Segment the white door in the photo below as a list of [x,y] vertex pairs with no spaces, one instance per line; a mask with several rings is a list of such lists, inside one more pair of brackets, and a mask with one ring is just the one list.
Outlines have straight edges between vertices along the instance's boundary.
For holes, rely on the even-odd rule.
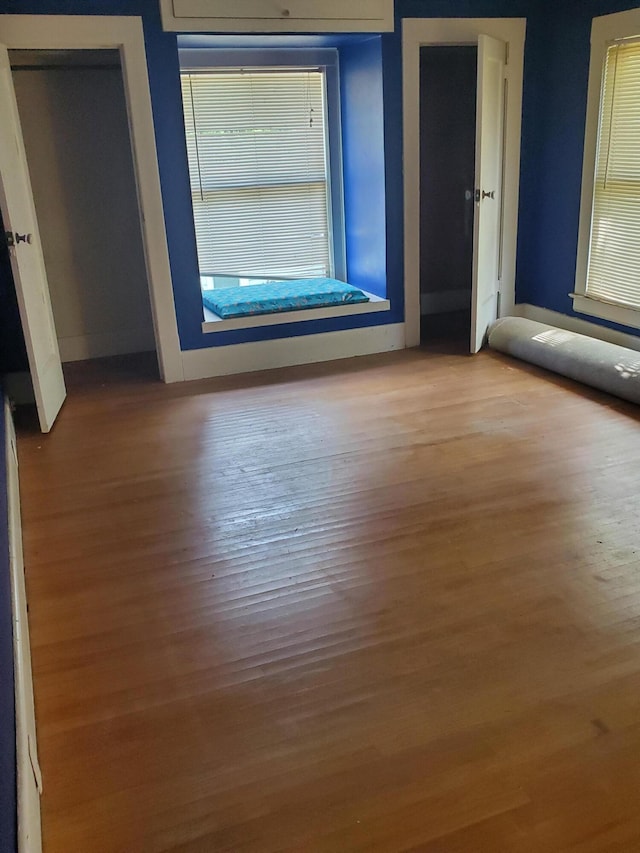
[[0,173],[0,205],[11,261],[40,425],[43,433],[50,430],[65,398],[66,392],[38,228],[7,49],[0,44]]
[[476,126],[476,212],[474,224],[474,253],[472,291],[471,352],[477,353],[485,341],[488,326],[497,318],[498,300],[499,259],[501,230],[504,100],[506,43],[485,35],[480,35],[478,41],[478,60]]

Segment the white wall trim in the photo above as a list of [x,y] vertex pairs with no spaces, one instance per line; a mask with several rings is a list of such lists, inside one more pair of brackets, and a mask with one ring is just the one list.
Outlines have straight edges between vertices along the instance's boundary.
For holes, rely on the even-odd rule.
[[312,3],[289,0],[285,3],[266,3],[262,0],[255,0],[251,3],[236,4],[227,0],[160,0],[163,29],[180,32],[286,33],[347,32],[381,32],[394,30],[394,0],[334,0]]
[[640,31],[640,8],[594,18],[592,23],[589,73],[583,157],[583,165],[574,293],[574,310],[624,324],[640,327],[640,313],[630,308],[612,305],[586,296],[589,248],[591,232],[595,172],[603,69],[608,45],[616,39],[637,35]]
[[6,431],[5,449],[8,481],[7,485],[10,565],[14,643],[14,665],[16,733],[17,793],[17,819],[18,853],[41,853],[42,847],[40,812],[40,794],[42,790],[42,781],[37,752],[36,729],[26,591],[25,583],[19,493],[18,463],[15,434],[9,404],[4,400]]
[[141,219],[141,226],[149,284],[150,297],[160,372],[166,383],[183,379],[181,357],[167,244],[143,31],[141,18],[132,16],[30,15],[0,15],[0,42],[10,49],[46,49],[117,48],[120,53],[130,129],[131,143]]
[[573,293],[573,308],[576,312],[590,316],[597,317],[635,328],[640,328],[640,310],[610,303],[584,295]]
[[404,348],[404,324],[400,323],[264,341],[186,351],[182,352],[185,379],[191,380],[347,358],[400,349]]
[[507,93],[504,163],[502,269],[500,309],[501,315],[509,314],[515,302],[515,283],[521,132],[522,90],[526,20],[522,18],[405,18],[402,23],[403,83],[403,125],[405,297],[405,327],[406,347],[418,346],[420,342],[420,143],[420,47],[432,44],[477,44],[479,34],[485,34],[508,43],[508,63],[506,67]]
[[509,315],[516,316],[542,323],[628,348],[640,352],[640,337],[618,331],[587,321],[547,309],[525,303],[521,303],[514,306]]

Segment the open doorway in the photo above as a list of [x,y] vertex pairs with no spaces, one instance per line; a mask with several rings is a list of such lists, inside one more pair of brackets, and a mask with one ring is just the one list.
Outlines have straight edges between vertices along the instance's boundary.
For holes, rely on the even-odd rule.
[[61,360],[64,364],[117,355],[133,369],[148,371],[155,361],[155,341],[125,94],[119,50],[13,50],[9,52],[13,80],[38,222]]
[[495,318],[512,312],[515,300],[515,267],[517,239],[519,172],[523,67],[526,20],[517,18],[407,18],[402,21],[403,82],[404,245],[405,346],[418,346],[421,341],[421,188],[419,179],[421,152],[420,116],[420,80],[421,48],[433,46],[470,46],[477,49],[476,113],[475,120],[474,242],[469,350],[477,353],[485,343],[488,329]]
[[473,263],[473,239],[476,125],[477,46],[432,45],[420,48],[420,287],[421,341],[442,342],[468,349],[470,331]]
[[[142,236],[159,374],[165,382],[182,381],[184,375],[168,252],[142,20],[135,16],[56,16],[54,27],[50,16],[30,15],[0,16],[0,111],[4,118],[0,125],[0,200],[11,274],[15,287],[29,369],[25,377],[33,389],[41,431],[49,432],[65,399],[66,391],[46,271],[9,55],[9,50],[38,51],[116,50],[121,61],[121,74],[125,93],[130,149],[126,152],[133,160],[140,231]],[[26,390],[22,375],[10,376],[14,388]]]

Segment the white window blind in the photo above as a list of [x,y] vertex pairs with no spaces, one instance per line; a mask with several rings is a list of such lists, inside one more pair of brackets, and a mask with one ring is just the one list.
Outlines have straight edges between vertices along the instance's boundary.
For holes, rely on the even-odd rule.
[[586,293],[588,297],[627,307],[640,308],[640,40],[615,43],[607,49],[602,90],[589,258]]
[[325,139],[324,71],[316,69],[227,69],[214,71],[182,73],[181,77],[191,188],[200,274],[282,278],[320,277],[332,274],[328,211],[328,190]]

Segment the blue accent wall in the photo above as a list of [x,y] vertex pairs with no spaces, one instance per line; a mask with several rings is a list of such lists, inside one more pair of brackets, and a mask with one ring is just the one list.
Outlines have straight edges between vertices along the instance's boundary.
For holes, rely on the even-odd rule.
[[342,109],[343,169],[345,221],[348,282],[382,297],[386,297],[387,284],[386,265],[386,201],[385,178],[384,116],[381,36],[373,36],[367,41],[346,45],[340,49],[340,89]]
[[13,652],[13,630],[9,565],[8,514],[6,485],[7,481],[5,450],[5,431],[3,395],[0,387],[0,849],[1,853],[16,853],[16,769]]
[[[143,20],[171,269],[181,346],[191,349],[399,322],[403,321],[403,247],[401,21],[405,17],[527,17],[523,114],[519,230],[516,287],[516,299],[572,315],[569,292],[573,290],[578,220],[591,17],[633,7],[636,0],[396,0],[396,31],[379,38],[323,35],[306,37],[309,44],[338,46],[343,72],[342,92],[348,103],[343,107],[346,205],[349,211],[347,249],[351,279],[382,293],[384,257],[386,252],[386,294],[393,304],[390,312],[287,324],[208,335],[201,332],[201,301],[182,118],[176,34],[162,32],[158,0],[0,0],[0,10],[11,13],[111,14],[140,15]],[[379,136],[381,120],[384,134],[384,181],[379,148],[358,159],[350,142],[366,122]],[[374,240],[366,219],[378,232],[384,208],[387,241]],[[381,71],[383,100],[379,97]]]
[[[386,292],[392,311],[279,325],[207,335],[201,331],[202,313],[183,124],[176,34],[162,32],[158,0],[6,0],[1,10],[14,13],[109,14],[141,15],[143,19],[167,235],[181,348],[190,349],[403,322],[403,243],[401,31],[399,23],[395,33],[382,35],[381,41],[362,37],[324,36],[324,43],[338,46],[344,66],[343,94],[350,100],[355,94],[374,109],[367,115],[355,100],[344,107],[347,204],[355,222],[348,235],[348,257],[354,280],[371,273],[371,288],[382,293],[384,258],[386,252]],[[477,16],[524,15],[538,8],[538,0],[400,0],[397,4],[397,16]],[[351,142],[366,122],[380,135],[380,67],[384,107],[382,119],[385,149],[383,181],[379,148],[372,155],[373,183],[366,197],[372,204],[365,204],[360,194],[366,184],[366,166],[350,148]],[[386,221],[386,245],[377,226],[375,240],[367,226],[381,222],[383,208]],[[374,253],[367,259],[369,249]]]
[[[197,324],[192,323],[196,309],[190,307],[179,324],[182,348],[189,349],[287,337],[397,322],[403,320],[403,288],[401,251],[402,235],[399,243],[388,239],[389,224],[397,219],[397,211],[387,203],[385,184],[389,177],[401,185],[401,143],[400,124],[396,124],[390,137],[396,136],[396,145],[385,150],[386,124],[384,101],[383,49],[381,36],[354,34],[326,34],[319,36],[267,36],[181,35],[178,42],[180,48],[232,48],[236,49],[277,48],[283,49],[304,48],[300,55],[306,57],[313,48],[337,48],[339,57],[344,203],[347,281],[392,301],[392,312],[286,324],[208,335],[202,333],[200,313],[195,313]],[[188,279],[195,275],[197,288],[199,284],[195,254],[195,237],[190,233],[186,242],[193,247],[194,256]],[[181,228],[185,231],[192,226],[190,200],[187,196],[185,212],[181,218]],[[396,272],[388,278],[387,255],[397,258],[388,267]],[[190,292],[182,295],[193,305]],[[393,163],[390,151],[396,152],[396,159]]]
[[574,312],[569,294],[574,290],[590,51],[592,17],[626,10],[640,5],[639,0],[564,0],[548,4],[544,16],[532,22],[528,34],[528,54],[527,77],[529,93],[524,119],[527,132],[523,137],[523,154],[516,301],[528,303],[637,335],[640,331]]
[[404,228],[403,224],[404,208],[403,177],[402,94],[402,62],[401,39],[398,31],[382,35],[384,117],[386,210],[387,296],[392,302],[393,322],[404,322]]

